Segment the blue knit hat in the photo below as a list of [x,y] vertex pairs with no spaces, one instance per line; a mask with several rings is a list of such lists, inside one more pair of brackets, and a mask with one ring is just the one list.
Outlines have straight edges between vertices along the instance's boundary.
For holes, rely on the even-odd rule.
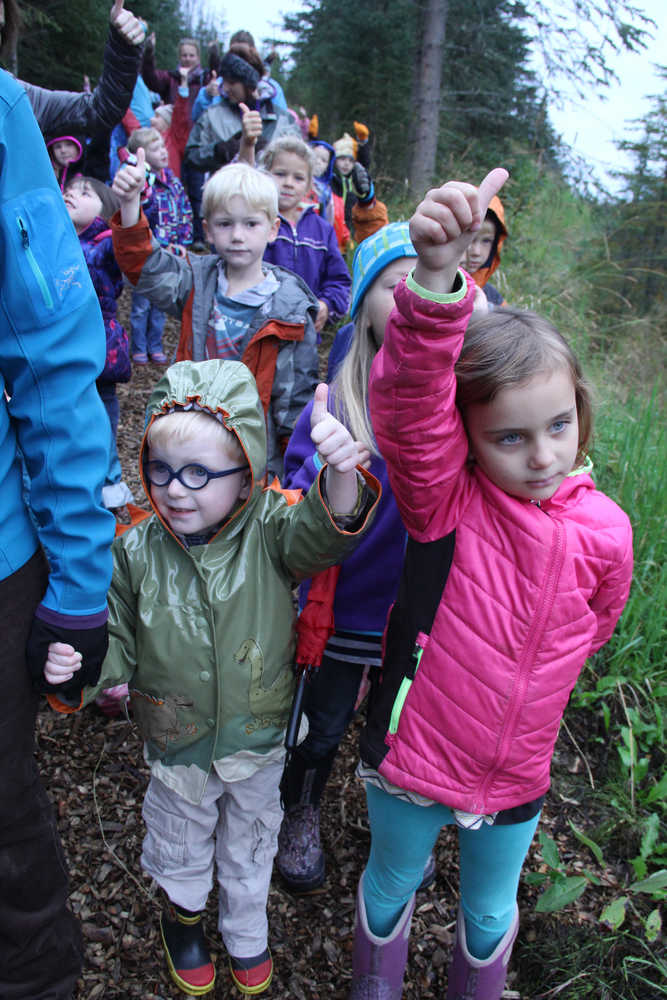
[[416,257],[417,253],[411,242],[409,232],[409,223],[403,221],[391,223],[383,227],[362,241],[356,249],[353,260],[353,278],[351,298],[350,317],[354,320],[364,296],[375,279],[388,264],[401,257]]

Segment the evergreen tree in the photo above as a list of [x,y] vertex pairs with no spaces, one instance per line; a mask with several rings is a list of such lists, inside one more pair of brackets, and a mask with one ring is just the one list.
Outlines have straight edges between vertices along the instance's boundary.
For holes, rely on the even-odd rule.
[[[608,205],[605,213],[609,252],[618,269],[620,280],[618,290],[621,300],[631,303],[641,315],[654,308],[664,305],[667,256],[666,206],[667,198],[667,91],[652,98],[652,106],[645,118],[635,121],[636,130],[642,130],[639,139],[621,141],[617,144],[620,149],[631,154],[635,163],[633,171],[617,172],[624,182],[623,196],[614,207]],[[667,67],[661,67],[661,77],[667,81]]]
[[[97,0],[32,0],[21,5],[23,25],[18,47],[18,76],[47,88],[77,90],[82,89],[84,73],[89,76],[93,85],[99,75],[108,28],[111,3]],[[127,0],[128,9],[147,22],[149,31],[155,31],[157,40],[156,63],[161,67],[176,66],[178,42],[182,36],[196,37],[202,47],[202,61],[206,63],[206,46],[220,37],[224,21],[214,13],[206,0]]]

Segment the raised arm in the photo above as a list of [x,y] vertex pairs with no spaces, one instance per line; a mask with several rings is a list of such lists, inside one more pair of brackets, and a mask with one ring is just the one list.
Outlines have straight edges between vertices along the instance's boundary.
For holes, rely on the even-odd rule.
[[456,404],[456,383],[454,371],[473,304],[475,286],[471,279],[467,285],[457,267],[464,249],[483,216],[491,194],[501,186],[507,175],[505,170],[492,171],[480,189],[453,181],[429,192],[410,222],[410,235],[419,256],[413,273],[395,289],[395,307],[388,322],[384,343],[373,363],[369,394],[370,408],[378,445],[387,463],[391,485],[408,532],[422,542],[441,537],[456,527],[462,505],[467,502],[468,478],[465,473],[468,451],[467,436]]
[[26,91],[43,134],[56,133],[65,127],[90,133],[113,128],[122,118],[129,106],[140,66],[145,30],[144,23],[124,8],[122,0],[118,0],[111,9],[109,34],[106,45],[101,75],[98,84],[92,93],[74,93],[66,91],[51,91],[22,81],[22,85]]

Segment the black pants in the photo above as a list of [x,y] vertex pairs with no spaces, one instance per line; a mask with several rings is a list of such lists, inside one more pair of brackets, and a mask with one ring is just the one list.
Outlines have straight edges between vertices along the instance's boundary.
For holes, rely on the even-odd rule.
[[52,806],[41,784],[34,759],[34,731],[38,701],[30,686],[25,660],[25,647],[35,609],[47,588],[47,565],[40,550],[18,571],[0,582],[0,615],[2,642],[0,649],[0,689],[2,696],[0,715],[0,1000],[69,1000],[82,966],[82,946],[78,923],[67,908],[68,876]]

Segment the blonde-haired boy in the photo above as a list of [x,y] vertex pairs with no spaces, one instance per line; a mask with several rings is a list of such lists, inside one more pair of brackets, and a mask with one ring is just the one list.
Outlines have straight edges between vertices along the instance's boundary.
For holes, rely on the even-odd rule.
[[279,226],[275,185],[271,178],[243,163],[231,164],[212,175],[205,187],[203,201],[204,232],[216,253],[178,258],[152,245],[145,217],[140,211],[140,190],[143,183],[143,153],[137,153],[140,163],[117,172],[113,187],[121,202],[120,219],[116,216],[112,225],[114,249],[119,265],[136,289],[160,308],[183,318],[177,360],[202,360],[214,358],[244,361],[255,377],[267,421],[269,476],[282,474],[282,455],[300,412],[311,397],[317,383],[318,361],[315,325],[318,303],[301,278],[287,270],[262,261],[267,244],[276,237]]

